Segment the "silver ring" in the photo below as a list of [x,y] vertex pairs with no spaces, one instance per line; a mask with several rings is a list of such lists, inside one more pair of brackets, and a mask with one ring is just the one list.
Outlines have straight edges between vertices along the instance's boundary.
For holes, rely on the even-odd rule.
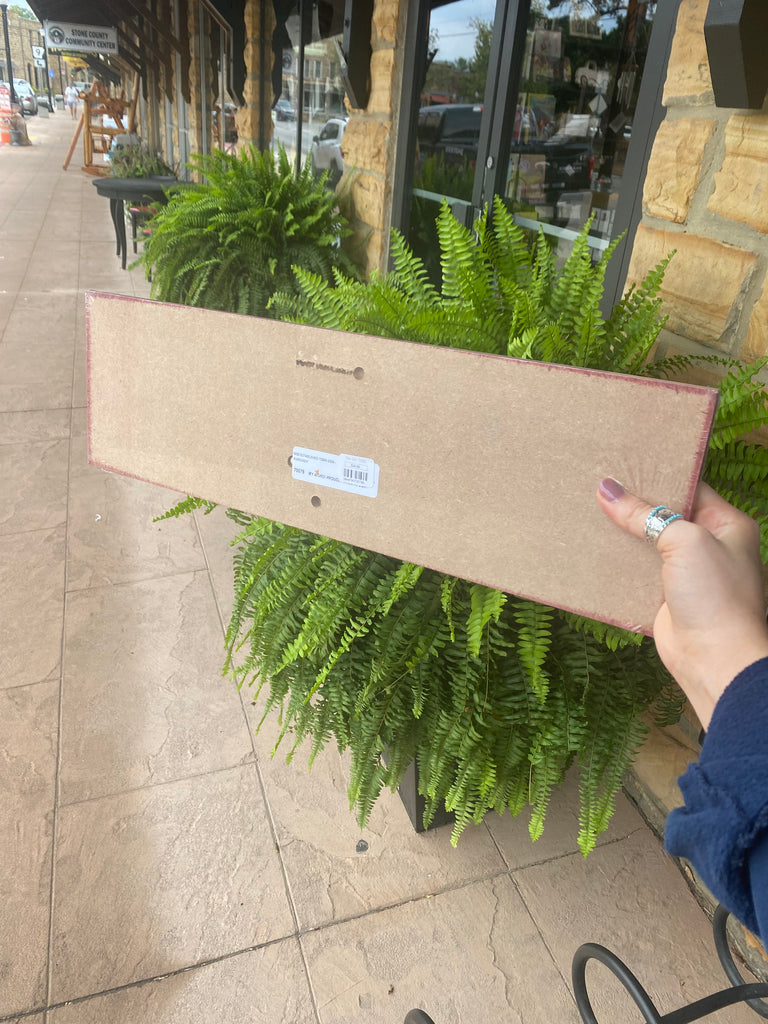
[[659,537],[665,528],[672,522],[683,518],[682,514],[674,512],[666,506],[660,505],[652,509],[647,518],[645,523],[644,534],[646,540],[655,545]]

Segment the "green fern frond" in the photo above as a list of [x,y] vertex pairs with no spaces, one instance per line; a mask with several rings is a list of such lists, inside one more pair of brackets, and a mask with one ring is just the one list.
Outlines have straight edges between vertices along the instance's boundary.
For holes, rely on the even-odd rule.
[[470,589],[471,610],[467,623],[468,648],[470,655],[475,657],[479,655],[483,637],[483,632],[491,617],[497,622],[507,598],[502,592],[475,583]]
[[431,304],[436,303],[438,299],[438,292],[430,280],[429,275],[423,263],[415,257],[401,234],[394,230],[392,234],[391,256],[394,268],[394,278],[398,287],[402,288],[407,295],[419,302]]
[[187,497],[159,516],[153,518],[152,522],[157,522],[171,518],[176,518],[200,508],[204,509],[204,514],[208,515],[217,507],[217,503],[191,496]]
[[720,399],[713,428],[710,447],[714,449],[720,449],[741,437],[768,424],[768,394],[763,383],[755,378],[764,367],[768,359],[762,359],[731,370],[719,384]]
[[549,688],[550,679],[544,668],[548,651],[552,641],[551,625],[552,621],[552,608],[527,600],[514,601],[514,619],[518,628],[517,653],[531,686],[541,702],[545,702]]
[[570,627],[576,630],[587,633],[603,644],[611,651],[615,651],[627,646],[640,646],[644,638],[642,634],[635,633],[600,621],[568,612],[564,616]]

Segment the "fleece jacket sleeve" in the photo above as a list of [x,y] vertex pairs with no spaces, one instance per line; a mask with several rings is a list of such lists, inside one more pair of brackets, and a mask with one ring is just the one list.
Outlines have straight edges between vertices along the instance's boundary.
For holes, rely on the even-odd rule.
[[666,824],[665,846],[672,855],[688,858],[714,896],[748,928],[764,940],[768,940],[768,657],[756,662],[740,673],[725,691],[716,705],[698,762],[690,765],[678,781],[686,804],[670,813]]

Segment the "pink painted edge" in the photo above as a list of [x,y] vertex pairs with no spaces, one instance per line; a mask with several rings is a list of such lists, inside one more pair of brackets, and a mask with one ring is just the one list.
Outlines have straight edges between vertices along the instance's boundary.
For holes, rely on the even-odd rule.
[[91,383],[91,309],[94,296],[106,294],[87,290],[85,294],[86,353],[86,418],[87,460],[88,464],[94,464],[92,457],[92,407],[91,396],[92,392]]

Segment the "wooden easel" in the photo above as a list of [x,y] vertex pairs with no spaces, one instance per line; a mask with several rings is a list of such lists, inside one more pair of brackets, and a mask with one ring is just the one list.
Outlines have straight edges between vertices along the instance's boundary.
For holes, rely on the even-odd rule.
[[[83,133],[84,151],[84,163],[81,170],[94,175],[106,175],[110,172],[108,166],[94,163],[94,155],[98,153],[107,153],[115,136],[123,134],[135,127],[137,86],[134,90],[134,99],[129,102],[123,93],[117,98],[110,96],[104,84],[99,80],[95,80],[89,92],[84,95],[84,109],[77,125],[73,139],[63,165],[67,169],[80,134]],[[116,126],[104,126],[99,120],[105,116],[114,121]],[[125,121],[126,111],[130,111],[127,127]]]

